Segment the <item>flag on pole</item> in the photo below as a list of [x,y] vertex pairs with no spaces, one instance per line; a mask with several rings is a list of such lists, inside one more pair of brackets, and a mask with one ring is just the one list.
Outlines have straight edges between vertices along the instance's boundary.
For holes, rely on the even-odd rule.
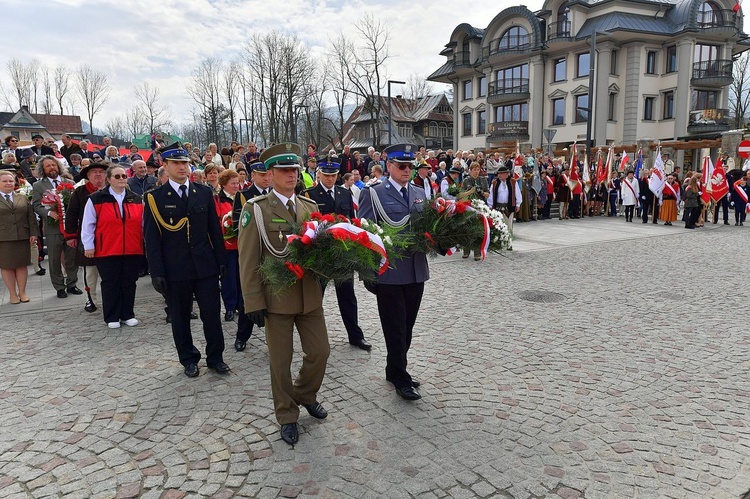
[[585,154],[584,159],[583,169],[582,176],[584,189],[587,191],[590,189],[591,185],[590,171],[588,159],[588,154]]
[[741,0],[736,0],[736,2],[732,9],[735,14],[739,13],[739,12],[741,9]]
[[637,159],[635,168],[634,175],[636,179],[640,178],[640,172],[642,168],[643,164],[643,158],[642,149],[639,149],[637,156]]
[[703,157],[701,184],[702,190],[701,196],[701,200],[706,204],[710,202],[712,195],[711,183],[711,179],[713,175],[714,166],[709,155]]
[[711,185],[711,197],[716,204],[725,196],[729,193],[729,185],[721,158],[719,158],[715,167],[714,168],[710,183]]
[[597,183],[600,183],[606,180],[603,176],[604,174],[604,161],[601,152],[601,148],[599,148],[597,152],[596,161],[596,170],[595,174]]
[[629,159],[628,155],[626,151],[623,151],[623,155],[620,162],[618,169],[618,171],[623,172],[624,172],[626,167],[629,160]]
[[662,191],[666,182],[666,177],[661,152],[661,147],[658,145],[655,155],[654,166],[651,174],[649,177],[649,189],[657,196],[661,196]]
[[609,178],[611,177],[614,159],[614,155],[613,146],[610,146],[607,157],[604,172],[605,176],[604,178],[604,182],[608,182]]

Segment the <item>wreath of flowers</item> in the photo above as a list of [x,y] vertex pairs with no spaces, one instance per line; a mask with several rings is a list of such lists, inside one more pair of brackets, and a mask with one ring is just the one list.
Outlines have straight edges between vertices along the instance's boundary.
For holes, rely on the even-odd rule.
[[58,185],[56,189],[52,189],[45,191],[41,199],[41,204],[49,207],[57,212],[58,216],[58,220],[48,217],[47,222],[50,226],[59,226],[62,233],[65,233],[65,212],[75,188],[74,184],[67,182],[63,182]]

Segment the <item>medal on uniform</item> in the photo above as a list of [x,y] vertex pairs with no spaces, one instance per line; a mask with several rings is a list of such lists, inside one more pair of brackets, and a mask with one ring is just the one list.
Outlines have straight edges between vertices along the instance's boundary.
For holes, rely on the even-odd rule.
[[281,232],[279,232],[279,239],[281,243],[283,240],[283,233]]
[[173,225],[173,220],[170,216],[170,225]]

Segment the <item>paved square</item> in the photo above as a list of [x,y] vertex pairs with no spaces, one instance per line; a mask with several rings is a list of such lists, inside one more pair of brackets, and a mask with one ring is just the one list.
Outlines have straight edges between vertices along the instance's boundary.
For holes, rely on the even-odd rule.
[[[40,290],[49,287],[48,276],[37,278],[36,314],[31,306],[0,306],[0,497],[277,497],[653,497],[740,497],[750,490],[750,338],[747,319],[750,229],[713,225],[697,231],[600,219],[562,222],[549,221],[517,225],[516,251],[481,263],[456,257],[433,261],[410,358],[412,374],[421,382],[422,401],[403,402],[384,379],[385,349],[373,297],[358,285],[361,323],[374,348],[369,354],[348,345],[332,292],[325,299],[332,351],[320,399],[331,415],[323,422],[302,414],[300,443],[293,449],[281,441],[273,415],[265,340],[255,332],[244,353],[233,352],[234,327],[225,327],[226,361],[234,371],[224,378],[202,367],[199,379],[188,379],[182,374],[159,298],[145,279],[140,281],[136,311],[142,326],[109,331],[99,315],[84,313],[78,299],[54,300]],[[199,322],[193,321],[195,337],[201,337]]]

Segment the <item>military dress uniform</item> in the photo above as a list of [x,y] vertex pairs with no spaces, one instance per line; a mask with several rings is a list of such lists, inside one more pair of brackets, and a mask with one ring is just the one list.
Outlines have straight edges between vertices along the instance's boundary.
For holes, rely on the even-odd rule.
[[[364,334],[358,323],[358,304],[354,289],[354,277],[335,286],[339,310],[348,335],[349,343],[369,352],[371,346],[364,338]],[[354,208],[351,191],[338,185],[329,189],[319,182],[316,186],[306,190],[303,195],[317,203],[317,211],[323,214],[335,214],[342,215],[350,219],[355,217]],[[335,175],[339,173],[340,165],[336,163],[321,162],[318,167],[323,175]]]
[[[224,341],[221,319],[221,307],[219,285],[220,271],[225,271],[227,262],[220,224],[210,188],[187,181],[181,186],[175,187],[178,183],[170,181],[146,193],[144,201],[144,236],[150,272],[155,284],[161,279],[166,279],[166,297],[171,316],[172,332],[180,363],[185,367],[185,374],[191,377],[198,376],[197,364],[202,356],[193,343],[190,324],[193,294],[198,304],[206,343],[206,361],[208,366],[222,373],[229,370],[223,361]],[[189,161],[185,150],[168,146],[160,152],[165,161]]]
[[[283,258],[288,235],[292,234],[293,224],[302,222],[317,210],[317,205],[307,198],[294,195],[287,201],[275,190],[264,196],[259,196],[247,201],[241,213],[238,238],[241,285],[245,308],[254,316],[263,311],[270,366],[272,392],[277,420],[281,426],[281,436],[287,443],[294,444],[297,440],[297,423],[300,403],[315,417],[322,419],[327,415],[317,401],[317,393],[322,383],[329,354],[329,345],[322,303],[322,290],[319,281],[312,275],[306,275],[280,295],[273,295],[257,270],[265,258]],[[293,144],[279,144],[265,150],[260,158],[268,168],[298,168],[299,147]],[[293,332],[296,325],[303,352],[302,365],[296,379],[292,383],[291,366],[293,351]]]
[[[407,369],[407,357],[424,290],[424,283],[430,278],[426,255],[422,253],[404,254],[402,258],[390,257],[390,267],[377,278],[376,292],[378,311],[387,349],[386,379],[394,385],[399,395],[406,399],[415,400],[422,397],[415,389],[418,385],[412,378]],[[425,191],[408,182],[403,188],[389,177],[379,184],[361,191],[359,206],[359,216],[380,223],[388,219],[397,224],[412,212],[421,211],[426,203]],[[415,158],[410,145],[394,145],[386,149],[388,161],[395,164],[412,162]]]

